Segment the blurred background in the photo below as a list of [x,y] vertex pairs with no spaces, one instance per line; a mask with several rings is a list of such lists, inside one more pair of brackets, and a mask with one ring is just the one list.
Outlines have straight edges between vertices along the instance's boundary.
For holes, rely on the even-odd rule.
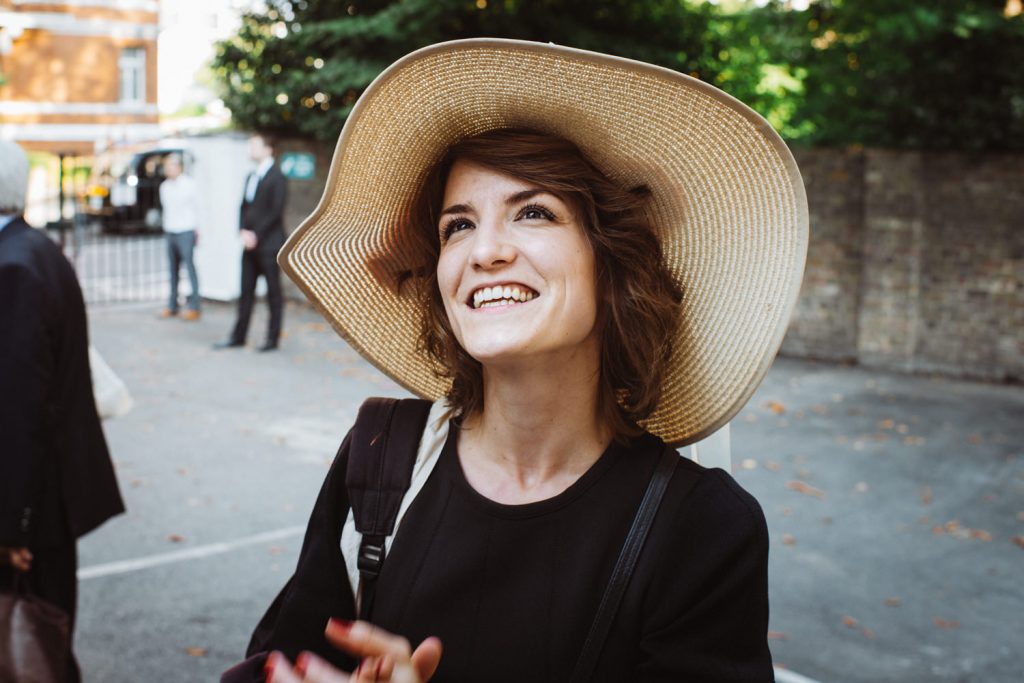
[[[711,83],[759,110],[794,150],[809,194],[812,237],[803,288],[778,360],[764,385],[732,426],[733,475],[762,501],[772,534],[772,642],[781,681],[1020,681],[1024,594],[1020,582],[1024,545],[1024,23],[1021,0],[718,0],[353,0],[0,0],[0,138],[16,140],[31,156],[27,221],[52,235],[75,265],[89,307],[92,339],[137,400],[134,412],[105,424],[130,512],[84,540],[79,650],[87,681],[208,680],[242,656],[248,633],[290,571],[319,482],[362,397],[401,394],[330,331],[291,288],[283,354],[212,359],[208,344],[226,335],[239,289],[238,205],[249,169],[245,136],[258,128],[281,136],[277,159],[289,181],[288,228],[295,228],[320,200],[338,134],[361,91],[391,62],[418,47],[449,39],[486,36],[547,41],[656,63]],[[154,320],[169,285],[159,197],[163,160],[177,152],[203,189],[204,221],[197,259],[205,308],[202,323],[189,327]]]

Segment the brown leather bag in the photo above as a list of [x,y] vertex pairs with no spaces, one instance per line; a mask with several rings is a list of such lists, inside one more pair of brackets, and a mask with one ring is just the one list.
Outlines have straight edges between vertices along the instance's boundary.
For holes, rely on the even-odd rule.
[[24,579],[18,577],[16,572],[13,590],[0,590],[0,681],[16,681],[20,683],[63,683],[67,671],[70,648],[70,618],[63,610],[30,593]]

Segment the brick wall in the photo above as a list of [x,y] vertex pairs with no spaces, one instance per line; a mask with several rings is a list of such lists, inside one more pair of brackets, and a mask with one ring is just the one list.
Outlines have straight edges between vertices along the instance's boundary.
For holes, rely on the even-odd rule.
[[951,376],[995,380],[1024,381],[1024,157],[1017,155],[970,156],[961,154],[884,151],[799,150],[796,154],[809,192],[811,236],[807,270],[800,298],[782,349],[787,355],[856,361],[867,366],[913,372],[935,372]]

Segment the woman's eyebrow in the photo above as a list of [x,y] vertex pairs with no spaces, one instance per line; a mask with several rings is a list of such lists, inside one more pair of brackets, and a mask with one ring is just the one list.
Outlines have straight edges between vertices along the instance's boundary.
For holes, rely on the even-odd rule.
[[530,199],[538,195],[544,194],[548,194],[548,192],[542,189],[536,188],[520,191],[508,196],[505,200],[506,205],[511,206]]
[[442,211],[441,214],[442,216],[451,214],[470,213],[472,210],[471,205],[465,204],[456,204],[450,206]]

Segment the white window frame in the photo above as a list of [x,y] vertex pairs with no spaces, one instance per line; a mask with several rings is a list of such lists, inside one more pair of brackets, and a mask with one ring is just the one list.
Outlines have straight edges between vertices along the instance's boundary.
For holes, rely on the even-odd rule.
[[118,61],[119,73],[119,101],[123,104],[144,104],[146,100],[146,48],[141,46],[122,48]]

